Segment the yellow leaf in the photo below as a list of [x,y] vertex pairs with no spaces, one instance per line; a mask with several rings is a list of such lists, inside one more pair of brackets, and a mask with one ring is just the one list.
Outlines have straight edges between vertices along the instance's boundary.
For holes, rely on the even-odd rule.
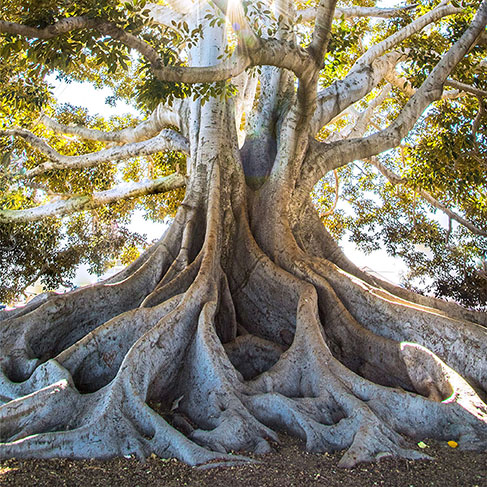
[[448,440],[448,445],[452,448],[456,448],[458,445],[458,443],[452,440],[450,440],[449,442]]

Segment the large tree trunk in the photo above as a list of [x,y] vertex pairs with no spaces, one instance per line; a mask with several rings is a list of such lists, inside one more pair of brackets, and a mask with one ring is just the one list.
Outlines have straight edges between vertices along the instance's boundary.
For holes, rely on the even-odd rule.
[[[191,146],[187,194],[172,225],[162,239],[124,271],[109,280],[62,295],[49,294],[18,310],[0,314],[0,457],[52,457],[103,458],[120,455],[175,457],[194,466],[219,459],[226,462],[246,461],[230,451],[266,452],[282,430],[303,438],[309,451],[321,452],[346,449],[340,465],[347,466],[389,455],[420,459],[425,455],[409,447],[405,437],[415,441],[427,437],[457,441],[462,448],[487,448],[487,407],[484,402],[487,389],[487,333],[485,316],[448,303],[416,295],[370,278],[348,261],[326,231],[298,183],[299,169],[309,147],[312,101],[294,89],[294,78],[287,71],[263,66],[260,77],[261,91],[258,110],[244,145],[239,151],[233,101],[213,99],[203,105],[196,101],[189,106],[190,117],[183,130]],[[209,66],[219,55],[217,38],[224,33],[216,27],[208,31],[192,57]],[[307,81],[309,86],[318,84],[316,77]]]
[[[346,260],[324,229],[308,200],[293,210],[291,180],[278,171],[251,188],[246,184],[254,175],[243,174],[256,150],[241,150],[247,160],[242,164],[229,103],[211,102],[199,108],[199,123],[187,196],[168,232],[153,248],[113,279],[63,295],[51,295],[15,312],[3,313],[1,324],[0,443],[1,457],[103,457],[134,454],[142,458],[154,453],[162,457],[174,456],[193,465],[219,459],[229,462],[244,460],[228,451],[266,452],[282,430],[303,438],[309,450],[317,452],[347,449],[340,463],[345,467],[391,454],[417,459],[425,456],[406,445],[404,435],[416,441],[426,437],[458,441],[463,448],[487,447],[487,408],[483,401],[487,390],[486,328],[467,321],[484,316],[431,299],[400,295],[384,289]],[[268,159],[283,157],[270,149]]]

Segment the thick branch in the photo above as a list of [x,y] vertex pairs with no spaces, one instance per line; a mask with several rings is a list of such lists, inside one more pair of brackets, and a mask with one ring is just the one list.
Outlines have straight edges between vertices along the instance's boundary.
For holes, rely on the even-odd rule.
[[335,82],[318,94],[318,105],[312,121],[312,132],[317,133],[321,128],[354,103],[361,99],[373,90],[384,78],[389,73],[393,71],[396,65],[404,55],[401,53],[393,51],[384,55],[372,62],[370,66],[364,66],[360,69],[354,69],[343,79]]
[[[468,229],[474,234],[487,237],[487,232],[479,228],[461,216],[454,212],[434,198],[430,193],[420,188],[415,188],[418,194],[420,195],[429,203],[434,207],[442,211],[450,218],[456,221]],[[401,185],[408,184],[409,181],[405,178],[401,177],[386,167],[379,161],[377,157],[370,157],[367,161],[377,168],[381,174],[385,176],[393,185]]]
[[298,78],[305,76],[312,67],[312,62],[307,52],[292,44],[274,39],[256,39],[253,49],[247,49],[245,55],[238,46],[229,58],[213,66],[199,67],[164,66],[163,61],[156,50],[148,43],[113,24],[99,19],[93,19],[86,17],[73,17],[61,20],[51,25],[41,29],[10,22],[0,21],[0,33],[5,33],[47,40],[66,33],[83,29],[93,29],[118,41],[142,54],[150,63],[154,76],[163,81],[186,83],[208,83],[227,80],[238,75],[251,66],[270,65],[288,69],[294,72]]
[[105,132],[96,129],[92,129],[82,126],[70,126],[62,124],[52,119],[45,115],[41,117],[40,121],[43,125],[57,133],[68,134],[78,136],[84,139],[92,140],[101,142],[126,143],[131,143],[149,139],[157,135],[161,130],[170,126],[180,127],[179,115],[173,110],[163,106],[159,105],[146,120],[135,127],[131,127],[116,131]]
[[145,6],[151,12],[149,13],[151,20],[158,24],[166,26],[174,29],[175,27],[172,22],[179,23],[182,21],[184,16],[188,14],[187,12],[183,13],[176,11],[169,7],[156,4],[150,3]]
[[455,7],[442,5],[443,4],[413,22],[378,44],[372,47],[362,56],[357,60],[345,78],[334,83],[319,93],[317,109],[312,122],[312,130],[315,134],[327,123],[334,118],[341,112],[370,92],[387,74],[392,72],[395,66],[404,54],[394,52],[384,55],[385,52],[431,23],[443,17],[461,11]]
[[334,83],[318,94],[317,109],[312,122],[312,130],[315,134],[327,123],[334,118],[341,112],[370,92],[385,77],[392,72],[396,64],[405,53],[394,52],[387,54],[383,54],[412,35],[418,32],[428,25],[446,16],[462,11],[459,9],[442,3],[437,7],[379,43],[373,46],[357,60],[345,78]]
[[421,86],[410,99],[398,116],[390,126],[366,138],[343,141],[336,143],[334,147],[326,149],[339,156],[335,160],[332,168],[336,168],[354,160],[367,158],[398,146],[403,138],[407,135],[429,104],[442,97],[443,85],[449,75],[474,44],[487,23],[487,0],[483,0],[471,24],[461,37],[443,57],[438,63]]
[[149,140],[125,145],[78,156],[65,156],[59,153],[51,147],[42,139],[27,130],[21,129],[9,129],[11,130],[0,131],[0,136],[19,136],[23,138],[33,147],[48,157],[50,161],[42,164],[32,169],[25,174],[26,177],[31,177],[39,175],[51,170],[88,168],[107,161],[122,160],[134,157],[150,155],[158,152],[170,150],[178,151],[189,152],[189,147],[186,139],[180,134],[172,130],[164,130],[157,136]]
[[89,210],[124,199],[134,198],[146,195],[161,193],[180,188],[185,186],[185,177],[177,172],[168,176],[154,180],[131,183],[125,183],[106,191],[96,192],[91,195],[81,196],[74,196],[37,207],[21,210],[0,210],[0,223],[9,223],[30,222],[39,220],[48,217],[58,217],[80,211]]
[[465,83],[464,83],[448,78],[445,83],[445,84],[454,88],[474,95],[482,99],[487,99],[487,91],[482,90]]
[[461,12],[461,9],[442,3],[436,8],[428,12],[408,25],[404,27],[394,34],[368,49],[365,54],[360,57],[353,66],[352,71],[366,65],[370,65],[372,61],[376,59],[383,54],[414,34],[420,31],[425,27],[430,24],[437,21],[446,16]]
[[487,0],[484,0],[478,10],[471,24],[460,38],[441,59],[421,86],[414,94],[391,125],[385,129],[364,138],[347,139],[330,144],[313,142],[310,147],[307,158],[303,165],[302,172],[303,185],[312,187],[326,172],[344,165],[354,160],[364,159],[398,146],[403,138],[407,135],[429,104],[441,97],[443,90],[443,84],[456,66],[467,53],[485,27],[487,20]]
[[331,28],[336,4],[336,0],[321,0],[317,8],[317,14],[315,27],[313,34],[312,41],[309,48],[319,68],[322,68],[324,55],[326,51],[331,34]]
[[237,54],[215,66],[198,68],[173,66],[165,66],[158,52],[148,43],[124,30],[112,23],[99,19],[94,19],[82,16],[63,19],[44,28],[35,28],[12,22],[0,21],[0,33],[19,35],[29,38],[35,38],[49,40],[59,35],[83,29],[93,29],[102,34],[107,35],[142,54],[150,63],[154,74],[157,78],[164,81],[190,83],[207,83],[229,79],[245,70],[248,65],[248,60]]

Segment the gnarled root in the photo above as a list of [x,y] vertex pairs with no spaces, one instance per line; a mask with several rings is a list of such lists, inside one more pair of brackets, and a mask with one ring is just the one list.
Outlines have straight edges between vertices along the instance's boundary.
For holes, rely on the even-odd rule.
[[417,440],[427,437],[457,440],[462,448],[487,448],[487,408],[481,397],[487,387],[485,359],[481,351],[487,341],[486,329],[448,316],[446,311],[411,303],[344,272],[334,264],[306,253],[284,235],[281,247],[286,250],[271,260],[254,241],[241,205],[219,207],[219,179],[215,177],[205,221],[198,221],[198,204],[186,205],[178,216],[179,224],[152,251],[116,279],[61,296],[53,296],[2,321],[0,392],[0,457],[54,457],[103,458],[120,455],[175,457],[192,465],[232,464],[248,460],[231,452],[244,450],[265,453],[278,438],[275,431],[285,430],[304,439],[309,450],[317,452],[346,450],[339,465],[346,467],[390,455],[423,459],[426,455],[411,448],[405,438]]

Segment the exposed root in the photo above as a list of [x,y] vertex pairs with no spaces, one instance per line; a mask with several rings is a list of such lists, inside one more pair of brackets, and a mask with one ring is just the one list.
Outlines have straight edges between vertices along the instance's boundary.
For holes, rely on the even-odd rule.
[[79,393],[65,380],[54,383],[31,394],[9,402],[0,407],[0,419],[2,426],[0,433],[0,439],[14,441],[20,438],[47,431],[56,431],[60,428],[64,429],[65,418],[71,416],[71,411],[79,406],[80,400]]
[[[177,218],[180,226],[119,278],[65,295],[42,298],[37,304],[2,321],[0,392],[1,407],[0,456],[104,458],[121,455],[175,457],[191,465],[218,466],[250,461],[234,451],[268,452],[280,429],[303,438],[310,452],[346,450],[339,465],[346,467],[392,455],[413,459],[427,457],[408,446],[407,438],[417,441],[426,437],[457,440],[462,447],[487,448],[487,407],[481,398],[487,383],[487,368],[482,351],[487,339],[486,329],[448,316],[444,311],[414,304],[345,273],[332,263],[304,253],[287,232],[264,239],[263,243],[277,241],[279,249],[266,253],[255,242],[241,204],[232,200],[224,209],[219,199],[223,192],[218,174],[199,174],[209,182],[211,189],[204,220],[198,204],[186,205]],[[223,220],[233,233],[221,232]]]
[[471,382],[482,393],[487,391],[487,358],[484,352],[487,329],[478,325],[453,319],[440,311],[406,302],[346,274],[325,261],[316,262],[312,263],[313,271],[319,271],[320,277],[326,275],[326,280],[332,287],[348,312],[353,315],[363,328],[369,330],[375,334],[399,342],[411,342],[419,344],[436,354]]
[[240,385],[238,374],[230,363],[216,334],[213,324],[214,314],[217,308],[208,306],[205,313],[201,315],[195,340],[189,352],[189,362],[191,366],[183,371],[182,379],[192,393],[187,398],[183,397],[179,408],[205,429],[196,429],[190,437],[198,443],[217,451],[223,452],[245,450],[264,452],[269,451],[270,447],[267,440],[271,439],[277,442],[277,437],[275,433],[258,422],[247,410],[238,396]]

